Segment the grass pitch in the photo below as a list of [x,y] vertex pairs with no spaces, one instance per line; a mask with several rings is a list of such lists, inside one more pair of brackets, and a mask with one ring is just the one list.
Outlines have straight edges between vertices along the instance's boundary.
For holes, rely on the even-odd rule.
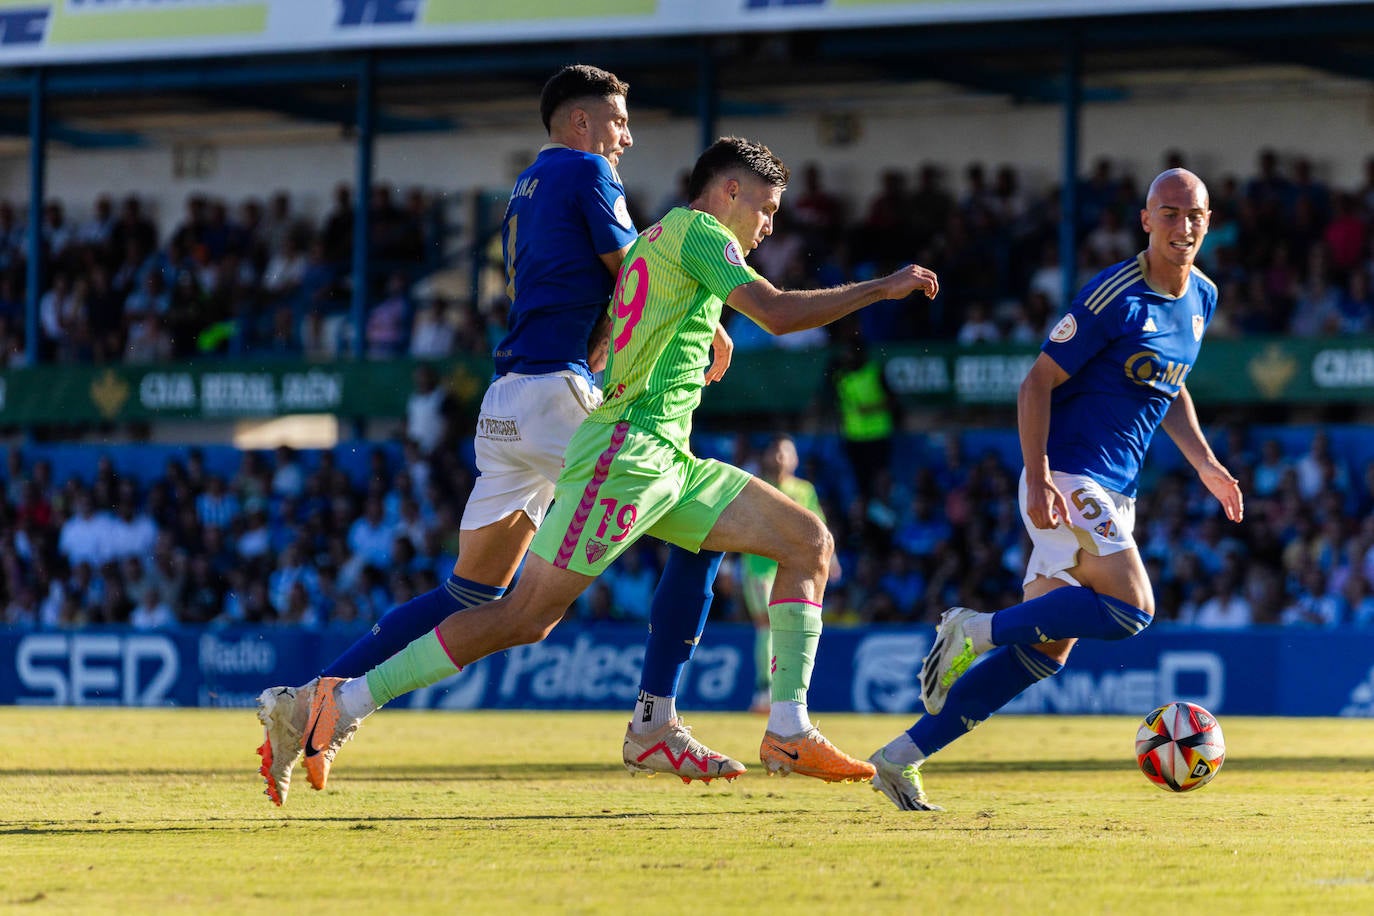
[[[1135,721],[1124,718],[997,717],[926,766],[926,788],[945,813],[901,813],[866,785],[828,785],[800,777],[767,778],[758,764],[733,784],[628,777],[619,762],[624,713],[382,712],[340,752],[327,792],[312,792],[299,768],[285,807],[277,809],[263,795],[254,750],[262,732],[250,710],[0,709],[0,909],[21,912],[432,912],[687,913],[726,912],[1140,913],[1158,910],[1288,914],[1374,912],[1374,721],[1223,718],[1229,760],[1211,785],[1184,796],[1159,791],[1134,769]],[[701,714],[690,719],[707,744],[754,763],[764,720],[743,714]],[[818,716],[827,737],[861,757],[910,723],[899,716]]]

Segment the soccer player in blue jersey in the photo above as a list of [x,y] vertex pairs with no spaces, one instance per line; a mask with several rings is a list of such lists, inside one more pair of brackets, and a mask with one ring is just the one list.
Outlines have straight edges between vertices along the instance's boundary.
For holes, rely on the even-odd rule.
[[1080,291],[1067,313],[1053,329],[1018,392],[1018,428],[1025,467],[1019,487],[1022,513],[1033,547],[1023,585],[1024,602],[989,614],[958,607],[944,612],[921,673],[923,701],[928,714],[869,757],[876,769],[872,785],[903,810],[941,810],[925,796],[919,769],[927,758],[982,722],[1035,682],[1060,672],[1078,638],[1125,639],[1144,630],[1154,613],[1153,592],[1133,536],[1134,501],[1141,464],[1154,432],[1162,425],[1232,522],[1241,522],[1244,501],[1237,481],[1217,459],[1202,434],[1185,382],[1217,305],[1217,287],[1192,264],[1209,225],[1209,196],[1200,178],[1183,169],[1169,169],[1152,181],[1140,219],[1149,237],[1147,250],[1098,274]]
[[[357,677],[432,629],[452,613],[500,598],[513,578],[552,499],[566,446],[574,431],[603,398],[592,375],[605,364],[609,338],[608,301],[624,255],[637,237],[615,166],[632,143],[626,101],[629,86],[610,72],[582,64],[562,68],[543,88],[539,110],[550,140],[515,183],[503,222],[503,247],[510,300],[509,332],[494,350],[495,377],[480,407],[474,450],[479,473],[460,523],[459,551],[451,578],[440,587],[393,609],[322,673],[328,677]],[[738,776],[743,765],[700,744],[677,716],[674,699],[682,670],[693,653],[705,622],[722,553],[672,548],[653,601],[639,696],[629,729],[651,753],[635,755],[635,771],[682,773],[680,767],[701,764],[691,775]],[[287,795],[291,772],[301,753],[301,733],[316,681],[299,688],[271,687],[259,696],[259,714],[267,733],[259,752],[268,795],[279,806]],[[706,382],[719,380],[728,367],[733,343],[717,326]],[[531,621],[511,618],[507,628],[516,634],[538,629]]]

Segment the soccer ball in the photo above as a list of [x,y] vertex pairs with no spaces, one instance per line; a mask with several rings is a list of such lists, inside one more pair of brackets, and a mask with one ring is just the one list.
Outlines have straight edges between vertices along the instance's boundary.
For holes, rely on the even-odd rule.
[[1143,774],[1158,787],[1176,792],[1185,792],[1201,787],[1213,779],[1225,759],[1225,746],[1221,729],[1216,719],[1202,707],[1188,702],[1174,702],[1158,708],[1147,715],[1138,730],[1136,740],[1137,762]]

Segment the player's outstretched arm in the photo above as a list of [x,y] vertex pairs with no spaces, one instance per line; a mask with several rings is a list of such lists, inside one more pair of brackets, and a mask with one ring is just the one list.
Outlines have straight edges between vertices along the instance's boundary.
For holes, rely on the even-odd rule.
[[705,383],[709,385],[723,378],[731,363],[734,347],[733,341],[720,322],[716,328],[711,347],[712,355],[712,361],[706,370]]
[[939,286],[936,273],[913,263],[884,277],[863,282],[816,290],[781,291],[763,277],[737,287],[726,300],[729,305],[752,319],[771,334],[778,335],[823,326],[877,301],[903,299],[919,289],[932,300],[938,292]]
[[1243,496],[1236,478],[1219,462],[1202,434],[1193,402],[1186,386],[1181,386],[1179,392],[1164,417],[1161,425],[1197,473],[1201,481],[1222,506],[1228,519],[1237,523],[1243,520]]
[[1018,390],[1018,432],[1026,471],[1027,489],[1026,509],[1028,517],[1037,528],[1047,529],[1056,527],[1068,518],[1067,502],[1053,481],[1046,453],[1050,419],[1052,390],[1070,377],[1051,357],[1042,353],[1033,364]]

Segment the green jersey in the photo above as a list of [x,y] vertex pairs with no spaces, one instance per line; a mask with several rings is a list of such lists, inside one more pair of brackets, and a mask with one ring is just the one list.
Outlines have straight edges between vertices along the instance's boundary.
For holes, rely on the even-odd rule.
[[610,306],[612,321],[610,354],[603,377],[604,402],[586,421],[611,425],[623,421],[657,435],[682,452],[690,454],[691,413],[700,402],[711,345],[725,299],[736,288],[759,277],[746,263],[734,235],[711,214],[677,207],[641,234],[625,256]]
[[[778,489],[785,495],[804,508],[814,513],[824,524],[826,520],[814,485],[808,481],[794,476],[778,484]],[[748,554],[740,554],[744,574],[757,577],[770,576],[776,571],[777,562],[771,559]]]

